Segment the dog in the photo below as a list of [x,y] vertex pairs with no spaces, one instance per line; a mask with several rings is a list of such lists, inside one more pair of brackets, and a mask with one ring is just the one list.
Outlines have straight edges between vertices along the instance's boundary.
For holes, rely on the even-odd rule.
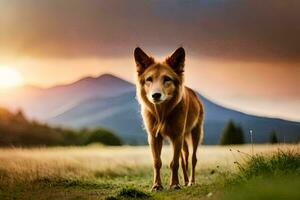
[[[177,49],[174,53],[163,62],[156,62],[153,57],[148,56],[141,48],[137,47],[134,51],[134,56],[136,64],[137,93],[137,97],[141,107],[141,113],[148,136],[148,142],[151,149],[153,159],[154,177],[152,191],[156,191],[163,190],[163,186],[161,181],[160,170],[162,166],[161,153],[164,138],[169,138],[173,147],[173,157],[170,166],[171,171],[170,186],[171,189],[180,189],[178,173],[179,165],[180,160],[183,173],[184,181],[184,186],[192,186],[195,182],[195,170],[197,162],[197,149],[203,138],[203,125],[204,109],[202,104],[193,90],[184,85],[185,50],[181,47]],[[191,151],[191,172],[189,178],[188,174],[189,148]]]

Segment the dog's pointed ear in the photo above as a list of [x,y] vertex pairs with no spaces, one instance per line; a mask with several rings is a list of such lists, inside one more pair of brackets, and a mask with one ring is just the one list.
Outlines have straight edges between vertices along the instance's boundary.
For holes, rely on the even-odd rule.
[[185,56],[185,51],[183,47],[181,47],[177,49],[171,56],[166,59],[166,63],[178,74],[180,74],[184,72]]
[[134,52],[134,56],[137,68],[137,71],[139,75],[143,73],[146,69],[148,67],[154,63],[154,59],[153,58],[148,56],[141,48],[137,47],[138,48],[135,48]]

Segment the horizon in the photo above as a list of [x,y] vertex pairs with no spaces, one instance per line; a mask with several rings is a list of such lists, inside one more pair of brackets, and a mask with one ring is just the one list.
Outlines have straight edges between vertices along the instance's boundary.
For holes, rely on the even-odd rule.
[[[41,87],[41,86],[25,84],[14,87],[16,88],[8,89],[12,91],[13,91],[19,88],[33,87],[37,89],[47,90],[50,89],[60,87],[68,86],[76,84],[81,81],[89,78],[96,79],[102,78],[104,76],[111,76],[115,78],[120,79],[124,81],[128,82],[134,86],[135,86],[135,82],[133,82],[129,80],[124,79],[121,77],[115,74],[111,73],[102,73],[102,74],[86,76],[84,76],[73,81],[60,83],[46,87]],[[276,116],[270,115],[271,116],[265,115],[261,115],[257,113],[253,113],[245,111],[241,109],[235,108],[225,105],[220,102],[214,100],[204,94],[200,91],[196,90],[199,94],[213,103],[228,109],[231,109],[235,111],[259,117],[275,118],[276,119],[285,120],[298,123],[300,120],[294,119],[284,118],[280,116]],[[1,91],[0,89],[0,93],[1,95]]]

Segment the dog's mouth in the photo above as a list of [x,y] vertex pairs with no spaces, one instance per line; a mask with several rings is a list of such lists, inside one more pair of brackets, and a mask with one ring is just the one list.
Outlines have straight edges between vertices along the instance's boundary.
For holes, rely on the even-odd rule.
[[156,105],[163,103],[165,101],[159,100],[152,100],[153,105],[154,104],[158,104]]
[[163,103],[165,101],[158,99],[160,100],[156,100],[152,99],[152,101],[151,99],[152,103],[157,105]]

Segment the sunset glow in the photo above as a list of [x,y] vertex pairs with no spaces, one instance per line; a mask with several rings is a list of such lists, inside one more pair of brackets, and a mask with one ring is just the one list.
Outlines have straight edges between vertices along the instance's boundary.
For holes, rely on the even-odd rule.
[[[300,65],[299,40],[300,30],[298,25],[300,20],[300,1],[288,1],[274,0],[271,4],[266,1],[253,0],[237,1],[171,1],[173,0],[143,2],[138,0],[110,1],[78,1],[70,3],[69,1],[31,1],[14,0],[10,1],[1,1],[0,12],[4,17],[1,18],[0,51],[0,66],[13,69],[12,75],[6,75],[7,72],[0,71],[0,89],[13,87],[20,84],[46,88],[75,82],[88,76],[96,77],[106,73],[112,74],[135,84],[136,69],[133,54],[134,47],[138,46],[158,61],[162,61],[181,45],[186,50],[185,81],[187,85],[217,103],[243,112],[271,117],[277,117],[291,120],[300,121]],[[166,9],[173,11],[166,14]]]
[[16,70],[12,68],[6,67],[0,67],[0,89],[6,89],[19,86],[23,84],[23,79],[20,73]]

